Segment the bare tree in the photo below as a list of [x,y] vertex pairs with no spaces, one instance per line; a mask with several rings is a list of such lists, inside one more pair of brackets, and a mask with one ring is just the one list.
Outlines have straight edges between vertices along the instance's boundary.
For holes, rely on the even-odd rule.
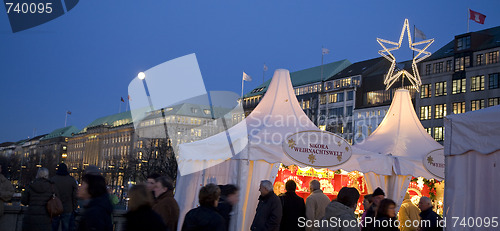
[[136,148],[128,157],[127,175],[128,175],[137,181],[144,181],[147,177],[149,175],[153,173],[158,173],[169,177],[175,180],[177,173],[177,163],[173,149],[166,139],[160,138],[162,139],[142,139],[143,143],[142,148]]

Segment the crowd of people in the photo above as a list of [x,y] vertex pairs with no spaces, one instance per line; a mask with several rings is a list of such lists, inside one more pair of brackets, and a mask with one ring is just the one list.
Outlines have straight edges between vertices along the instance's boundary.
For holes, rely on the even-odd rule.
[[[273,190],[273,183],[264,179],[259,186],[260,194],[255,215],[250,228],[254,231],[275,231],[286,230],[308,231],[323,230],[366,231],[389,230],[415,231],[442,230],[438,223],[442,218],[432,210],[431,200],[427,197],[421,197],[418,207],[413,204],[407,194],[400,207],[398,219],[396,212],[397,205],[393,200],[385,198],[384,190],[378,188],[371,194],[364,196],[363,203],[365,210],[359,221],[354,213],[360,194],[356,188],[345,187],[340,190],[335,200],[331,201],[320,188],[320,182],[316,180],[309,181],[310,194],[305,200],[296,194],[297,185],[292,179],[285,183],[286,192],[278,196]],[[56,175],[50,178],[48,169],[39,167],[35,180],[28,185],[22,194],[21,203],[27,207],[22,223],[22,231],[55,231],[85,231],[94,230],[111,231],[115,229],[112,219],[113,206],[118,200],[110,191],[104,178],[96,167],[87,168],[79,187],[76,180],[70,176],[66,165],[62,162],[57,168]],[[132,186],[128,192],[128,210],[125,216],[126,220],[122,230],[131,231],[155,230],[162,231],[177,231],[180,209],[174,197],[174,181],[168,177],[152,173],[145,182]],[[199,190],[199,206],[191,210],[186,214],[180,230],[185,231],[205,230],[224,231],[229,230],[234,223],[234,207],[239,203],[239,188],[234,185],[223,185],[207,184]],[[11,199],[14,189],[8,180],[0,173],[0,217],[3,212],[3,203]],[[61,200],[62,210],[58,216],[51,216],[47,209],[47,202],[55,196]],[[77,210],[80,215],[78,220],[74,219]]]
[[411,201],[407,193],[399,211],[399,219],[396,212],[397,206],[393,200],[386,198],[383,190],[379,187],[371,194],[364,196],[363,201],[365,210],[359,221],[355,213],[360,194],[356,188],[348,187],[343,187],[339,192],[336,199],[331,201],[320,189],[320,183],[316,180],[312,180],[309,184],[310,195],[304,200],[295,193],[297,185],[294,181],[290,180],[285,183],[286,192],[278,197],[274,192],[271,181],[263,180],[260,185],[259,191],[261,193],[253,222],[250,230],[263,231],[305,230],[310,231],[316,230],[327,231],[390,231],[394,230],[411,231],[428,231],[443,230],[440,223],[441,217],[432,210],[432,203],[429,197],[421,197],[417,208]]

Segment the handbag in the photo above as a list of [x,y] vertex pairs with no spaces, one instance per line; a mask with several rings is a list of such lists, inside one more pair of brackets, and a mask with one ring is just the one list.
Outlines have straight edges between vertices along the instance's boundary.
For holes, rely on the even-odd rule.
[[57,216],[58,216],[63,213],[63,206],[61,201],[56,195],[53,186],[53,184],[51,184],[52,191],[52,195],[50,199],[48,200],[47,205],[47,210],[51,218]]

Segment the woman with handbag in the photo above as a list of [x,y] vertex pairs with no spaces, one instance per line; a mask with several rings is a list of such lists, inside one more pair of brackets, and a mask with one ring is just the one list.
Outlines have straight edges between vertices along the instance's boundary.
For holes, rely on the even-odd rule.
[[51,231],[51,218],[48,212],[47,207],[47,202],[52,198],[54,194],[57,195],[57,189],[49,179],[48,181],[49,173],[48,168],[39,168],[37,173],[36,178],[32,183],[28,185],[21,198],[21,203],[28,206],[23,219],[22,231]]

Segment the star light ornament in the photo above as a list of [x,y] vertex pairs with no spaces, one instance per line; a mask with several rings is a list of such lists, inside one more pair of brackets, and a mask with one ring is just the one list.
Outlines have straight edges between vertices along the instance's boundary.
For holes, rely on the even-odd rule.
[[[387,91],[397,80],[401,75],[402,77],[406,76],[416,90],[420,92],[421,81],[417,66],[417,63],[423,60],[431,55],[431,52],[425,51],[434,41],[434,39],[430,39],[418,42],[412,42],[409,26],[408,19],[405,19],[404,25],[398,43],[390,41],[383,39],[377,38],[377,42],[383,47],[383,50],[379,50],[378,53],[391,62],[391,66],[384,80],[384,85],[385,83]],[[401,46],[403,38],[405,33],[405,28],[408,35],[409,48],[414,51],[416,51],[419,53],[413,57],[412,64],[413,75],[408,72],[402,68],[395,73],[394,72],[396,68],[396,59],[391,52],[391,51],[399,49]],[[387,48],[383,43],[393,45],[396,47]],[[426,44],[423,49],[416,48],[415,46],[421,45]],[[424,55],[420,57],[423,53]]]

